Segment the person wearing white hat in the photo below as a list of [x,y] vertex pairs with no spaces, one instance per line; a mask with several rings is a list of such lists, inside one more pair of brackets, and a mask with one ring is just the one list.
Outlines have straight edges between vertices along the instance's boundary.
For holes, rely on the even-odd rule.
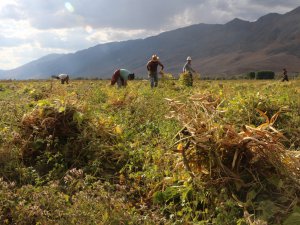
[[185,64],[183,68],[183,72],[186,73],[184,72],[195,73],[196,72],[192,67],[191,63],[192,59],[189,55],[187,58],[187,62]]
[[187,73],[185,72],[189,73],[191,81],[193,82],[193,78],[192,73],[196,73],[196,72],[192,67],[191,63],[192,59],[191,56],[188,56],[187,58],[187,62],[185,64],[183,68],[183,73]]
[[158,85],[158,75],[157,68],[159,64],[162,72],[164,68],[163,64],[159,61],[159,57],[156,55],[152,55],[152,57],[150,61],[148,61],[147,66],[147,68],[150,80],[151,86],[151,88],[159,86]]

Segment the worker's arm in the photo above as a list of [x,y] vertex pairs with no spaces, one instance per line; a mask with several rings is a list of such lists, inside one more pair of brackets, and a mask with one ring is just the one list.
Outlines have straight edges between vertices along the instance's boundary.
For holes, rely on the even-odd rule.
[[164,68],[163,64],[159,61],[158,60],[158,64],[161,66],[161,70],[165,69]]
[[146,66],[148,71],[150,71],[150,64],[149,66],[150,62],[148,62]]
[[182,67],[184,68],[182,70],[184,74],[186,71],[187,64],[186,64]]

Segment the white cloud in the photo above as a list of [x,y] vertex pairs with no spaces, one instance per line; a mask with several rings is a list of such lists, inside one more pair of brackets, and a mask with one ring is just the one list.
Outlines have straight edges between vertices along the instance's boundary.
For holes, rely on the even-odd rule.
[[0,47],[0,52],[1,64],[0,64],[3,69],[8,69],[13,68],[17,65],[21,65],[25,62],[28,62],[38,58],[45,55],[50,54],[54,52],[59,53],[65,53],[67,52],[63,49],[55,48],[42,48],[38,42],[30,44],[22,44],[17,46],[9,47]]
[[136,38],[134,39],[146,37],[152,35],[157,34],[157,32],[143,29],[131,30],[107,28],[103,28],[105,29],[99,29],[87,37],[87,40],[94,42],[102,43],[114,41],[127,40],[134,38]]
[[8,5],[16,5],[17,4],[17,0],[1,0],[0,3],[0,7],[1,9]]

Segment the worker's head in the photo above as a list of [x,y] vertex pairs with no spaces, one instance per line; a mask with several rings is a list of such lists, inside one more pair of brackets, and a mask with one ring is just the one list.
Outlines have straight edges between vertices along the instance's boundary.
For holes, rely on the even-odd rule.
[[128,80],[134,80],[135,76],[135,75],[136,74],[132,73],[128,75]]
[[286,71],[286,68],[283,68],[283,71]]
[[187,61],[191,62],[192,60],[192,59],[189,55],[187,58]]
[[152,54],[152,61],[158,61],[159,59],[159,57],[158,56],[154,54],[153,56]]

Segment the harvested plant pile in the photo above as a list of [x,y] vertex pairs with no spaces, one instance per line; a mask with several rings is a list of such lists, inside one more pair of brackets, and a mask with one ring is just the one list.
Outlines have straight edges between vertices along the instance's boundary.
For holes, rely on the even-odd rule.
[[186,104],[169,99],[167,99],[172,109],[171,116],[178,119],[182,123],[184,127],[177,135],[179,139],[176,151],[182,155],[185,168],[190,175],[196,187],[209,190],[212,187],[218,189],[206,204],[206,207],[211,209],[211,217],[217,217],[215,207],[219,207],[224,203],[224,199],[221,200],[221,193],[226,192],[226,196],[234,201],[235,205],[240,208],[240,216],[243,217],[248,224],[281,224],[292,210],[299,202],[298,198],[300,189],[300,161],[284,148],[280,141],[284,138],[282,134],[273,127],[275,121],[280,114],[278,111],[270,120],[263,112],[258,110],[261,116],[265,117],[267,122],[256,128],[243,125],[241,131],[237,131],[233,125],[225,124],[222,118],[222,112],[217,109],[221,101],[210,94],[204,95],[199,94],[191,97]]
[[181,73],[179,77],[179,81],[181,85],[186,86],[193,86],[193,80],[189,72],[184,72],[186,73]]
[[23,158],[31,157],[40,153],[45,150],[54,151],[54,149],[60,145],[66,144],[68,140],[72,139],[76,140],[79,136],[81,132],[81,127],[86,125],[86,121],[83,120],[83,116],[74,106],[68,105],[64,105],[59,101],[58,101],[52,103],[48,102],[41,102],[30,112],[24,115],[21,122],[21,131],[20,135],[23,141],[22,154]]
[[126,154],[113,149],[116,142],[116,134],[114,134],[114,127],[103,123],[98,119],[89,118],[82,113],[78,108],[71,104],[68,104],[58,100],[52,102],[44,100],[37,103],[33,110],[23,116],[21,123],[20,130],[15,139],[15,143],[20,145],[22,159],[26,166],[34,166],[37,170],[43,174],[47,173],[55,167],[59,166],[65,170],[69,168],[82,168],[88,165],[89,163],[99,165],[93,169],[101,172],[101,168],[104,169],[108,168],[113,170],[121,160],[119,160],[120,155]]

